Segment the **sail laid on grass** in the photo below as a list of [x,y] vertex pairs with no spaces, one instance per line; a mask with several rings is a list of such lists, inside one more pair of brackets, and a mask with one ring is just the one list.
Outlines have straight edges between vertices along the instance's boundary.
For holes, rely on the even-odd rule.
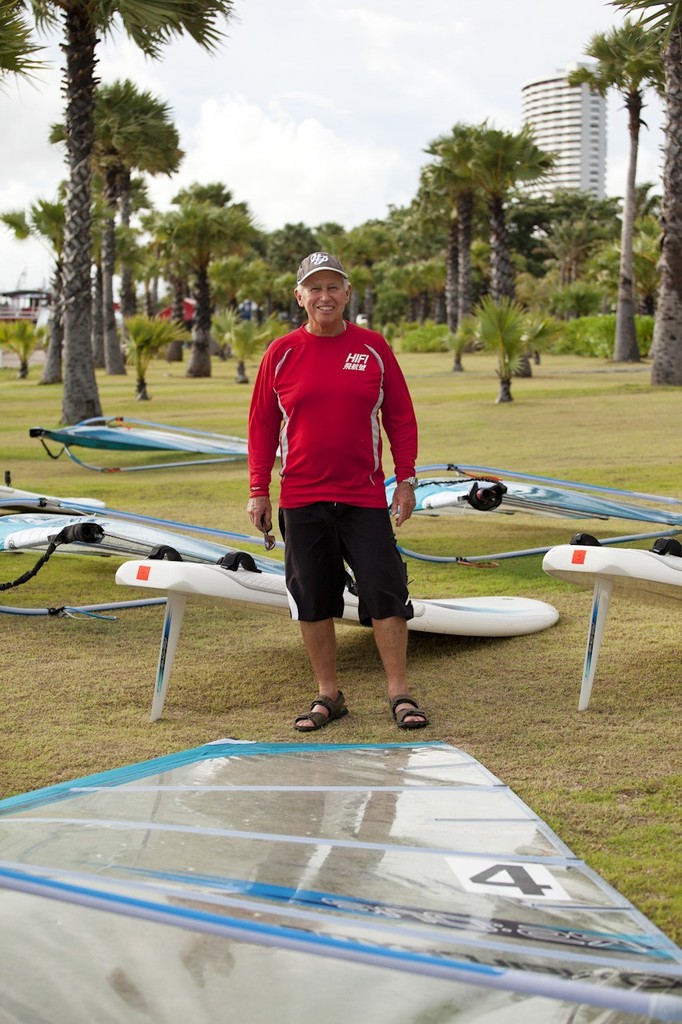
[[509,788],[464,751],[443,743],[360,745],[304,743],[262,744],[227,740],[0,801],[0,1008],[8,1022],[66,1024],[111,1020],[206,1024],[234,1018],[260,1024],[348,1024],[348,1020],[390,1024],[490,1022],[497,1024],[634,1024],[655,1020],[682,1021],[682,951],[573,853]]
[[[102,472],[116,472],[177,467],[247,459],[247,441],[243,438],[121,417],[106,418],[98,417],[82,421],[72,426],[54,428],[32,427],[28,435],[39,439],[48,456],[56,460],[64,452],[81,467]],[[84,461],[72,450],[79,447],[107,452],[159,454],[164,453],[184,453],[191,458],[180,461],[170,461],[95,465]],[[47,440],[61,444],[61,448],[55,455],[47,445]]]

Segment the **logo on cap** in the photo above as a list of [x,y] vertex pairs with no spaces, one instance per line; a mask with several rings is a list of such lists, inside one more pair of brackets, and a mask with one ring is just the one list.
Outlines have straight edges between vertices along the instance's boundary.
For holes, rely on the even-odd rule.
[[322,251],[312,253],[303,260],[300,265],[297,272],[297,283],[300,284],[309,276],[321,269],[327,269],[335,272],[339,274],[348,282],[348,276],[342,265],[338,259],[327,252]]

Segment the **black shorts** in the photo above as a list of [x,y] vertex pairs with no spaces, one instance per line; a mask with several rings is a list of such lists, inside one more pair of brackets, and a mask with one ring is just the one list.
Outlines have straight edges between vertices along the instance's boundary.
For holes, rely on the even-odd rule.
[[342,616],[344,604],[343,594],[347,579],[345,563],[350,567],[356,582],[359,602],[359,617],[362,625],[371,625],[372,620],[396,616],[409,620],[414,614],[409,598],[405,566],[398,552],[388,509],[364,508],[342,503],[320,502],[306,506],[279,510],[279,526],[285,541],[285,571],[293,619],[312,622]]

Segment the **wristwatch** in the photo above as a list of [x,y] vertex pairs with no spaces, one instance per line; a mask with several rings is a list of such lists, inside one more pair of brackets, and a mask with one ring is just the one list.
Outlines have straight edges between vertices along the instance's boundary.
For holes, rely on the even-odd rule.
[[404,482],[410,484],[413,489],[418,485],[418,478],[415,476],[413,476],[400,481],[399,480],[400,484]]

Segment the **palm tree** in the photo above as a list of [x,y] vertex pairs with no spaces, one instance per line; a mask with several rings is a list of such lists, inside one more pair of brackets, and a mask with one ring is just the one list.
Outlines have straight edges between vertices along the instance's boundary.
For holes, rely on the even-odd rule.
[[[373,268],[375,263],[392,254],[393,248],[392,236],[384,222],[371,219],[348,232],[342,244],[342,249],[339,255],[351,265],[364,270],[362,310],[367,319],[367,326],[372,327],[374,300],[374,281]],[[360,289],[359,274],[354,273],[353,282],[358,298]]]
[[658,34],[659,42],[662,46],[665,81],[664,98],[666,117],[664,151],[663,194],[661,212],[663,228],[659,266],[660,276],[652,350],[652,369],[651,380],[653,384],[682,386],[682,0],[663,3],[650,0],[612,0],[613,5],[631,11],[642,11],[640,22]]
[[526,124],[519,133],[508,132],[488,127],[484,122],[477,133],[475,148],[470,164],[473,182],[486,198],[489,217],[491,253],[491,294],[495,301],[505,297],[513,299],[515,294],[514,271],[511,259],[506,217],[506,205],[513,190],[520,183],[526,183],[542,178],[553,168],[555,161],[553,156],[541,150],[535,143],[531,128]]
[[102,269],[103,236],[109,215],[102,193],[102,181],[100,175],[93,175],[92,186],[91,236],[93,270],[91,290],[91,346],[95,369],[104,369],[106,364],[104,347],[105,329],[103,269]]
[[169,240],[173,251],[182,253],[194,280],[194,296],[196,304],[192,333],[192,345],[186,377],[206,377],[211,375],[210,351],[212,302],[209,269],[214,260],[231,252],[243,251],[256,233],[248,208],[243,203],[231,204],[231,193],[219,184],[195,185],[179,193],[173,201],[178,210],[166,214],[164,222],[169,231]]
[[229,347],[237,359],[236,384],[249,383],[245,367],[246,359],[252,356],[258,350],[288,330],[276,316],[272,316],[262,323],[253,318],[244,320],[236,310],[229,310],[213,316],[212,329],[217,339]]
[[650,194],[655,185],[650,182],[644,182],[635,186],[635,220],[641,219],[650,215],[656,217],[660,216],[660,207],[661,199],[659,194]]
[[424,283],[430,308],[426,312],[426,318],[438,323],[445,323],[445,293],[447,281],[447,269],[444,259],[438,255],[422,262]]
[[114,315],[113,281],[116,264],[115,215],[120,206],[124,225],[129,227],[133,169],[153,174],[171,174],[176,171],[184,154],[179,147],[179,135],[171,119],[169,106],[146,91],[141,91],[128,79],[98,88],[96,97],[94,165],[103,177],[103,193],[109,214],[105,223],[102,250],[105,326],[105,365],[108,374],[126,373]]
[[36,348],[42,347],[45,339],[45,328],[36,326],[31,320],[22,319],[12,322],[0,322],[0,348],[13,352],[19,359],[19,366],[18,379],[24,379],[28,378],[30,356]]
[[513,401],[511,390],[512,377],[518,369],[527,350],[524,334],[524,314],[522,308],[515,301],[504,295],[497,301],[489,294],[479,304],[475,312],[478,336],[484,347],[497,355],[498,368],[497,373],[501,385],[495,403],[504,403]]
[[608,33],[594,35],[585,50],[586,55],[598,61],[594,68],[580,67],[568,75],[569,85],[587,83],[593,91],[605,97],[611,88],[618,89],[628,113],[629,157],[622,221],[619,283],[616,316],[616,331],[613,357],[615,361],[638,362],[640,357],[635,326],[635,300],[633,278],[633,237],[636,195],[635,188],[639,140],[645,87],[652,86],[661,94],[663,90],[663,70],[657,33],[646,30],[640,23],[634,24],[627,19],[622,27],[613,29]]
[[524,312],[523,340],[527,353],[531,355],[535,363],[540,363],[540,352],[561,335],[562,327],[559,321],[550,316],[536,312]]
[[423,263],[419,261],[414,261],[396,269],[391,275],[408,300],[407,317],[410,322],[423,322],[426,316],[422,301],[426,288]]
[[237,298],[241,308],[243,303],[251,302],[252,306],[247,316],[256,316],[258,323],[272,314],[271,276],[271,269],[264,259],[257,258],[243,264],[242,279],[237,292]]
[[[374,299],[374,269],[362,264],[354,265],[344,256],[344,264],[349,275],[353,286],[349,303],[346,312],[346,318],[351,321],[356,322],[358,314],[365,311],[368,294],[370,297],[370,309],[373,309]],[[368,315],[365,323],[371,327]],[[302,312],[299,306],[299,315]]]
[[121,211],[121,221],[117,227],[116,234],[116,247],[117,265],[121,280],[120,292],[121,314],[124,321],[138,312],[138,300],[136,292],[136,282],[143,281],[149,265],[149,249],[138,228],[125,223]]
[[472,228],[476,189],[472,166],[480,131],[480,127],[458,123],[452,129],[450,135],[439,136],[425,150],[437,160],[423,171],[422,184],[429,206],[437,199],[449,223],[448,238],[446,297],[446,321],[450,330],[454,332],[458,324],[471,314],[473,302],[471,258]]
[[127,335],[127,359],[136,369],[136,400],[150,400],[146,382],[146,374],[151,360],[161,349],[178,340],[184,340],[188,337],[183,327],[170,320],[165,320],[138,314],[126,319],[125,323]]
[[67,156],[69,176],[64,253],[65,338],[62,422],[69,424],[81,419],[101,415],[91,347],[91,163],[95,132],[94,120],[97,50],[98,40],[120,26],[140,49],[153,60],[160,57],[164,47],[177,36],[188,35],[207,50],[215,50],[223,35],[217,27],[217,18],[231,16],[234,0],[167,0],[162,4],[154,0],[34,0],[28,0],[39,29],[62,28],[64,33],[62,48],[66,56],[63,85],[66,100]]
[[660,253],[660,224],[656,217],[649,215],[635,222],[635,233],[633,241],[633,265],[638,307],[639,312],[650,315],[655,315],[656,295],[660,278],[658,265]]
[[[437,164],[429,164],[421,170],[418,200],[421,223],[434,225],[445,222],[446,230],[445,257],[446,278],[445,285],[445,300],[446,322],[450,331],[454,333],[460,320],[459,305],[459,298],[465,286],[466,266],[470,267],[470,242],[460,261],[459,223],[457,215],[457,207],[447,195],[443,182],[445,175],[445,169]],[[413,265],[419,263],[418,258],[410,261]],[[471,302],[470,291],[465,302]],[[460,277],[460,262],[463,272]]]
[[[101,257],[98,262],[97,286],[101,289],[101,305],[104,365],[109,375],[125,374],[125,362],[116,323],[113,284],[117,261],[116,216],[119,209],[123,228],[129,228],[132,197],[134,192],[146,199],[146,192],[139,179],[134,179],[131,172],[136,169],[153,175],[160,173],[172,174],[178,169],[183,153],[179,146],[179,135],[171,120],[169,106],[148,92],[142,92],[128,79],[97,88],[95,112],[95,140],[93,153],[94,181],[101,181],[102,210]],[[122,285],[122,313],[125,319],[136,311],[129,295],[129,270],[124,263],[121,267]],[[52,125],[50,141],[57,144],[66,140],[66,130],[63,124]],[[95,353],[100,347],[100,340],[93,329]]]
[[[141,240],[140,230],[132,224],[133,213],[140,215],[151,209],[152,205],[145,178],[140,174],[134,174],[123,173],[122,189],[119,201],[119,223],[116,243],[120,277],[120,292],[121,312],[124,320],[138,312],[138,301],[135,284],[137,280],[143,279],[147,261],[145,249],[146,243]],[[164,136],[169,137],[164,128]],[[179,159],[182,154],[178,151]],[[144,172],[144,168],[137,167]],[[132,244],[127,243],[132,239]]]
[[385,338],[385,330],[390,323],[395,324],[409,315],[409,299],[405,287],[405,280],[410,278],[410,264],[396,265],[387,263],[382,268],[381,276],[377,286],[375,313],[380,323],[379,330]]
[[472,314],[460,320],[456,332],[451,332],[448,337],[448,345],[452,349],[454,357],[453,366],[453,372],[463,372],[462,356],[465,351],[472,350],[474,346],[479,339],[476,319]]
[[[151,211],[141,218],[143,228],[150,236],[148,261],[156,277],[162,275],[171,287],[171,320],[185,327],[185,299],[189,293],[188,281],[191,269],[186,253],[175,245],[173,235],[177,219],[177,211],[162,213]],[[183,357],[183,344],[178,341],[170,344],[166,351],[167,362],[181,362]],[[146,313],[151,316],[156,312],[157,307],[152,298],[150,281],[147,289],[146,302]]]
[[552,225],[543,243],[550,255],[544,265],[555,265],[559,272],[559,284],[563,287],[574,283],[580,276],[586,261],[602,236],[599,223],[588,217],[577,217],[579,218],[560,220]]
[[0,0],[0,83],[10,75],[30,77],[42,67],[42,62],[32,56],[44,49],[32,41],[32,29],[26,20],[24,12],[16,0]]
[[37,239],[50,250],[54,260],[51,287],[51,303],[49,327],[50,338],[40,383],[45,384],[61,383],[62,377],[63,313],[62,279],[63,275],[63,255],[65,216],[64,205],[60,202],[51,202],[40,199],[33,203],[27,212],[20,210],[10,211],[0,215],[0,221],[13,232],[16,240],[24,240],[32,237]]
[[244,259],[237,255],[231,255],[214,260],[210,268],[210,282],[213,296],[217,307],[221,309],[236,309],[238,302],[237,298],[244,281],[245,271]]
[[276,273],[294,272],[303,258],[310,253],[322,248],[326,249],[326,243],[321,243],[314,231],[302,223],[288,224],[268,234],[265,245],[265,254],[268,262]]

